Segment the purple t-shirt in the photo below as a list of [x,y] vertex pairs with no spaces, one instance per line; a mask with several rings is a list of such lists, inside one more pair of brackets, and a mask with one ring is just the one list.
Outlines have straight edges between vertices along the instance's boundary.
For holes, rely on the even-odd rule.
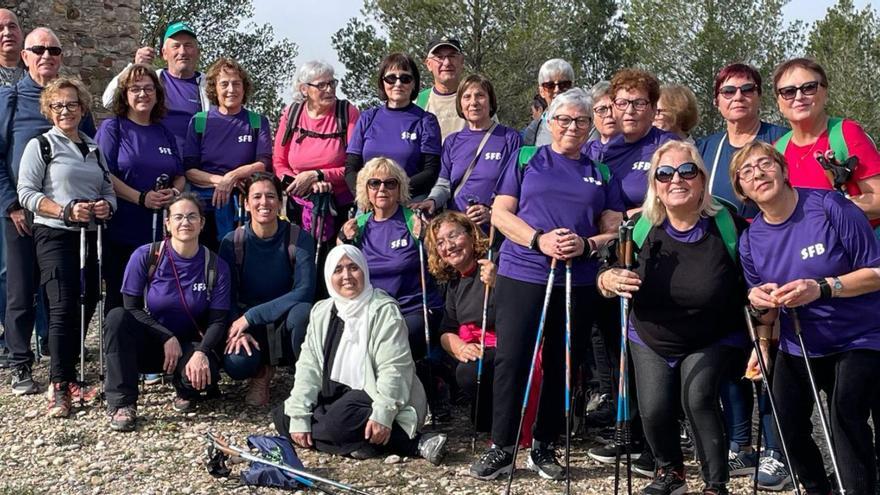
[[[154,189],[157,178],[162,174],[168,174],[170,183],[174,178],[184,174],[183,166],[174,136],[161,124],[141,126],[124,117],[115,117],[102,122],[95,139],[103,153],[110,172],[116,177],[139,192]],[[108,237],[120,243],[130,246],[139,246],[152,241],[152,233],[153,211],[120,198],[114,216],[107,229]],[[157,218],[157,229],[161,230],[161,213]]]
[[391,109],[386,106],[371,108],[361,113],[348,145],[347,153],[361,155],[365,163],[374,157],[382,156],[393,159],[405,170],[409,177],[422,170],[422,154],[441,155],[441,132],[436,116],[412,104],[408,106],[400,109]]
[[[739,250],[747,284],[752,287],[766,283],[784,284],[795,279],[839,276],[861,268],[880,266],[880,243],[875,237],[865,216],[852,202],[835,192],[796,188],[799,198],[793,214],[781,224],[768,224],[761,214],[756,216],[751,226],[741,237]],[[854,349],[880,350],[880,319],[875,316],[880,306],[880,291],[855,297],[819,299],[798,309],[804,340],[810,356],[823,356]],[[801,355],[790,314],[784,307],[780,317],[781,327],[780,349],[788,354]]]
[[161,72],[161,80],[165,94],[165,101],[167,112],[162,122],[172,133],[176,137],[178,144],[178,150],[182,150],[187,134],[187,128],[193,115],[202,110],[198,81],[200,74],[196,73],[193,77],[185,79],[176,78],[166,70]]
[[269,123],[265,116],[260,116],[261,126],[255,137],[250,125],[247,109],[243,108],[236,115],[224,115],[215,107],[208,112],[204,134],[196,134],[193,117],[187,130],[183,155],[186,168],[197,168],[205,172],[217,175],[222,175],[243,165],[262,160],[266,164],[267,170],[271,170],[272,142]]
[[[577,160],[569,158],[557,153],[548,146],[541,146],[523,169],[514,161],[504,171],[496,194],[518,197],[518,208],[516,215],[531,227],[548,232],[556,228],[567,228],[584,238],[599,234],[598,225],[601,215],[605,210],[623,211],[623,203],[620,196],[620,183],[615,179],[605,183],[599,170],[590,159],[583,155]],[[499,274],[519,281],[541,284],[546,283],[551,260],[543,254],[515,243],[508,239],[502,245],[500,257]],[[594,285],[598,267],[596,262],[579,258],[572,261],[572,283],[579,286]],[[563,270],[558,270],[555,277],[555,285],[561,285],[565,282]]]
[[[205,252],[207,248],[201,247],[197,255],[189,259],[182,258],[167,242],[151,281],[145,299],[147,310],[158,322],[172,332],[182,341],[191,341],[198,336],[198,330],[194,325],[189,315],[204,325],[205,316],[209,310],[229,310],[231,305],[230,300],[230,272],[226,262],[218,256],[217,263],[217,279],[209,298],[207,291]],[[132,255],[126,267],[121,293],[131,296],[143,296],[147,280],[150,257],[150,244],[137,248]],[[181,299],[181,291],[186,302],[186,308]],[[175,267],[179,280],[175,275]]]
[[603,163],[608,165],[613,176],[621,181],[622,198],[627,209],[641,207],[648,188],[647,175],[653,153],[664,143],[671,140],[681,139],[675,134],[651,127],[650,131],[642,138],[632,143],[626,143],[622,134],[617,135],[610,140],[605,147]]
[[[502,171],[516,164],[522,141],[518,131],[501,125],[497,125],[482,150],[467,181],[458,196],[451,198],[447,207],[457,211],[466,211],[470,199],[482,204],[490,205]],[[487,131],[476,131],[466,128],[448,136],[444,143],[441,158],[441,169],[439,177],[450,181],[450,189],[454,194],[475,154]]]
[[[368,264],[372,286],[383,290],[398,301],[402,313],[406,315],[421,310],[421,291],[419,250],[406,225],[402,208],[398,208],[396,213],[384,221],[378,221],[371,217],[364,226],[361,236],[360,247]],[[431,275],[427,274],[426,284],[427,290],[427,303],[429,308],[440,309],[444,305]]]

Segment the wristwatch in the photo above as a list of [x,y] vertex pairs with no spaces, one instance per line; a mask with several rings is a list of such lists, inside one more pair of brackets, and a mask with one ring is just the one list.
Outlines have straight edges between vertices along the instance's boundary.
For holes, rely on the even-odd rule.
[[820,299],[827,299],[832,297],[832,288],[824,277],[821,277],[814,279],[817,283],[820,290]]
[[832,283],[831,287],[832,289],[832,293],[831,297],[835,298],[840,297],[844,287],[839,277],[832,277]]

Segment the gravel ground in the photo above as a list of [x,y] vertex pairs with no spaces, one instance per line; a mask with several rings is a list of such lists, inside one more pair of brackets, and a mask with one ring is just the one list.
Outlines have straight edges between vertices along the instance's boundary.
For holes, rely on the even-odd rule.
[[[45,394],[17,397],[12,395],[8,386],[10,373],[4,370],[0,377],[0,495],[49,493],[56,494],[277,493],[275,490],[239,486],[238,475],[244,464],[232,464],[233,474],[231,479],[215,479],[206,473],[203,434],[210,431],[224,435],[238,445],[243,445],[248,434],[274,434],[268,410],[243,405],[245,386],[225,380],[221,385],[225,398],[200,403],[195,413],[179,414],[169,407],[173,390],[170,384],[149,386],[139,400],[139,428],[133,433],[118,433],[110,431],[103,405],[76,407],[69,419],[50,419],[45,416],[47,402]],[[503,492],[503,482],[480,482],[467,475],[468,466],[477,456],[470,451],[470,425],[462,421],[436,428],[449,434],[449,454],[443,466],[435,467],[423,460],[405,458],[391,465],[383,459],[359,461],[308,451],[298,452],[307,468],[322,476],[352,484],[374,494],[495,494]],[[598,444],[574,440],[572,447],[572,494],[607,494],[613,492],[613,466],[600,465],[586,456],[586,449]],[[565,484],[542,479],[520,468],[514,481],[513,494],[563,493]],[[276,404],[287,396],[291,383],[290,375],[282,372],[273,384],[272,399]],[[690,493],[698,493],[702,486],[696,465],[691,462],[688,466]],[[737,478],[730,485],[732,493],[751,493],[748,478]],[[46,388],[48,359],[35,368],[35,378]],[[87,362],[87,380],[97,381],[97,362]],[[638,489],[649,483],[646,478],[635,476],[634,487]],[[465,408],[457,408],[455,417],[465,418]],[[524,465],[525,455],[519,455],[520,466]],[[90,349],[96,350],[96,343],[89,342]]]

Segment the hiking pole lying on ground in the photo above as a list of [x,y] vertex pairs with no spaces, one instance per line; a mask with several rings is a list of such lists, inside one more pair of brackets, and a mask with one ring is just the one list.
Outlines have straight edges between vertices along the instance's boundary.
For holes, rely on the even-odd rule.
[[542,309],[537,332],[533,354],[528,374],[517,432],[512,461],[507,483],[504,493],[509,495],[513,478],[516,468],[516,463],[524,418],[526,411],[533,381],[533,375],[535,370],[537,358],[540,351],[543,338],[544,328],[552,291],[557,260],[553,257],[550,268],[547,281]]
[[767,392],[767,396],[771,407],[771,414],[778,431],[780,443],[785,457],[786,463],[789,468],[793,482],[794,488],[797,495],[801,495],[800,487],[792,464],[780,421],[778,416],[775,399],[769,380],[767,365],[760,348],[759,340],[749,308],[746,306],[744,310],[749,334],[752,341],[762,378],[762,382]]
[[838,487],[838,495],[845,495],[846,492],[842,482],[837,458],[825,413],[812,370],[809,358],[802,334],[802,329],[796,308],[787,308],[790,312],[798,342],[804,359],[812,394],[817,407],[823,433],[829,452],[834,472],[835,480]]
[[570,493],[571,476],[570,475],[570,452],[571,430],[571,319],[572,287],[571,270],[572,262],[570,259],[566,261],[565,270],[565,374],[565,416],[566,428],[565,451],[565,468],[566,486],[565,491],[566,495]]
[[297,481],[309,488],[316,489],[324,493],[333,493],[317,485],[317,483],[322,483],[344,491],[361,495],[370,495],[369,493],[349,485],[322,477],[293,467],[282,463],[277,463],[253,454],[246,450],[231,444],[221,437],[207,432],[205,436],[209,444],[218,450],[231,457],[237,457],[248,461],[267,465],[294,475]]
[[[485,285],[482,312],[482,319],[480,339],[480,353],[477,361],[476,380],[476,388],[474,413],[473,432],[471,440],[472,453],[476,451],[477,424],[479,417],[479,406],[481,390],[481,383],[485,346],[485,338],[487,325],[488,315],[489,298],[491,289],[490,285]],[[495,230],[495,226],[491,224],[489,235],[489,245],[487,253],[487,258],[491,263],[493,251],[492,248],[494,240]]]
[[[619,300],[620,304],[620,352],[617,413],[615,429],[615,466],[614,491],[615,495],[619,494],[621,452],[621,448],[625,448],[627,484],[627,493],[632,495],[631,445],[629,389],[628,350],[628,331],[629,299],[621,296]],[[627,270],[633,269],[633,241],[632,237],[634,224],[630,219],[620,224],[618,235],[618,256],[620,261]]]

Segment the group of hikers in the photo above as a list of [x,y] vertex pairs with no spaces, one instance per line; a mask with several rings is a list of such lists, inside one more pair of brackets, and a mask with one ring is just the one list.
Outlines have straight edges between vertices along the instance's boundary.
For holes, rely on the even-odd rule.
[[[784,126],[761,120],[762,75],[747,63],[729,62],[715,74],[713,100],[726,125],[713,135],[692,137],[701,112],[689,87],[662,84],[645,69],[625,68],[589,87],[579,86],[570,63],[549,59],[538,69],[533,119],[521,132],[498,121],[499,97],[487,76],[466,73],[462,44],[448,35],[429,40],[423,62],[434,81],[422,90],[419,62],[407,53],[391,53],[378,63],[375,84],[380,106],[363,110],[338,97],[335,70],[322,60],[297,67],[292,101],[276,123],[246,107],[255,82],[239,62],[222,56],[201,73],[197,32],[185,21],[167,25],[160,49],[139,48],[131,64],[110,81],[100,100],[111,115],[95,127],[93,96],[78,78],[59,74],[65,50],[51,28],[36,27],[25,36],[13,12],[0,9],[0,190],[6,296],[0,305],[13,395],[38,393],[32,365],[40,352],[49,356],[49,417],[67,418],[76,404],[104,397],[112,431],[135,431],[140,384],[145,374],[168,374],[175,392],[170,406],[179,413],[210,406],[199,401],[222,396],[221,375],[248,382],[245,404],[270,408],[278,432],[297,446],[362,459],[393,453],[442,463],[448,438],[432,426],[449,420],[455,404],[466,405],[472,434],[488,433],[487,446],[468,471],[481,481],[513,476],[520,445],[530,447],[525,465],[543,478],[570,481],[569,451],[572,435],[598,441],[587,453],[598,463],[629,463],[629,469],[652,479],[640,493],[673,495],[687,492],[685,457],[695,454],[705,495],[727,494],[730,476],[752,475],[757,488],[813,494],[875,494],[879,443],[869,422],[880,410],[880,251],[880,153],[858,122],[825,113],[830,89],[824,68],[809,58],[792,58],[775,67],[771,86]],[[99,320],[99,386],[84,384],[85,337],[93,315]],[[283,403],[269,394],[276,371],[292,372],[294,386]],[[812,436],[814,409],[818,410],[829,466]],[[753,409],[757,400],[759,436],[752,440]]]

